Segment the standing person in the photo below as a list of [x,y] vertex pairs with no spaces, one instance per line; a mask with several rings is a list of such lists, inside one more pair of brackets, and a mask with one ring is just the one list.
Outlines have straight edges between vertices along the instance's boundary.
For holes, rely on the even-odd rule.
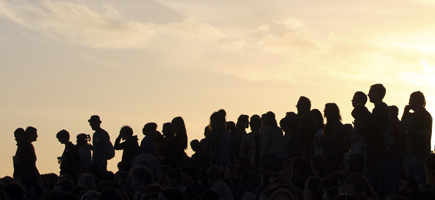
[[293,149],[291,153],[293,154],[300,155],[304,156],[308,158],[313,154],[313,144],[314,136],[317,131],[316,120],[313,114],[310,112],[311,108],[311,101],[307,97],[301,96],[298,101],[296,106],[297,108],[298,123],[295,135],[295,141],[293,145]]
[[150,123],[145,124],[143,130],[142,128],[142,133],[143,133],[145,137],[142,139],[138,152],[139,155],[143,153],[149,154],[154,156],[156,155],[154,143],[154,140],[153,133],[154,135],[157,129],[157,124],[153,122],[148,122]]
[[162,163],[170,166],[174,168],[178,167],[182,167],[184,164],[184,159],[186,156],[185,149],[187,148],[188,142],[187,134],[185,125],[184,121],[182,117],[176,117],[171,121],[171,125],[173,133],[168,135],[171,136],[167,138],[167,143],[166,141],[165,147],[162,153],[163,158]]
[[282,155],[283,155],[284,150],[283,146],[285,141],[284,140],[282,129],[278,127],[276,122],[275,115],[273,112],[270,111],[262,115],[263,126],[260,130],[259,134],[260,140],[260,162],[267,160],[271,161],[275,167],[275,172],[280,170],[283,159]]
[[77,179],[76,172],[78,169],[80,162],[80,158],[77,147],[71,142],[70,141],[70,136],[69,132],[65,130],[60,130],[56,135],[57,138],[60,143],[65,145],[65,147],[61,157],[58,158],[58,159],[60,166],[60,174],[61,176],[68,175],[75,179],[76,180]]
[[36,166],[36,161],[37,159],[34,147],[32,143],[32,142],[36,141],[38,136],[37,133],[37,129],[31,126],[30,126],[28,127],[27,127],[24,134],[25,138],[21,143],[19,146],[19,149],[17,149],[17,153],[16,157],[21,173],[17,174],[18,175],[24,175],[29,176],[32,180],[36,181],[40,174]]
[[25,130],[22,128],[17,128],[14,132],[14,136],[17,143],[17,149],[15,154],[13,157],[13,161],[14,171],[13,176],[16,180],[16,178],[24,173],[24,168],[25,156],[23,149],[24,149],[28,142],[26,139]]
[[90,172],[91,160],[91,156],[92,146],[89,142],[91,141],[91,138],[89,134],[81,133],[76,136],[77,140],[76,141],[79,154],[80,158],[81,168],[82,166],[81,173],[88,173]]
[[341,117],[340,112],[338,106],[334,103],[327,103],[325,106],[324,115],[327,122],[323,130],[324,134],[323,142],[324,152],[324,156],[325,154],[327,168],[329,173],[339,170],[340,164],[344,157],[344,152],[346,148],[345,147],[350,145],[345,144],[347,140],[346,139],[346,132],[344,126],[341,121]]
[[206,175],[206,172],[209,167],[215,164],[222,168],[226,167],[227,165],[231,164],[231,155],[232,139],[230,133],[225,129],[226,119],[225,120],[226,113],[221,110],[213,113],[210,117],[210,124],[209,126],[211,130],[206,137],[206,143],[201,154],[202,158],[202,162],[200,171],[202,175]]
[[391,134],[394,138],[395,142],[391,149],[393,154],[389,157],[388,164],[388,172],[391,173],[392,178],[388,181],[393,183],[395,187],[394,188],[395,194],[397,194],[398,187],[402,180],[402,172],[404,171],[405,147],[404,142],[405,138],[401,126],[401,122],[398,117],[399,110],[397,106],[393,105],[389,106],[390,118],[390,123],[389,130]]
[[349,171],[357,173],[363,174],[364,170],[364,155],[365,149],[364,145],[365,141],[362,137],[355,134],[357,130],[361,128],[364,125],[371,114],[365,105],[367,101],[367,97],[366,94],[360,91],[356,91],[351,101],[354,108],[351,113],[354,119],[353,123],[354,127],[352,134],[351,145],[351,154],[349,166]]
[[91,127],[95,132],[93,134],[93,152],[91,166],[90,171],[95,175],[100,178],[103,173],[107,171],[107,160],[112,158],[114,149],[112,144],[110,141],[110,136],[105,130],[101,128],[101,121],[99,115],[93,115],[88,121]]
[[[127,126],[123,126],[120,131],[120,133],[118,137],[117,137],[115,141],[114,148],[116,150],[123,150],[122,159],[120,163],[118,165],[119,170],[128,172],[131,168],[131,162],[139,147],[138,143],[138,139],[136,135],[134,137],[133,135],[133,131],[131,127]],[[121,140],[125,140],[122,142],[121,144]]]
[[253,169],[257,169],[260,164],[259,153],[259,134],[260,128],[261,130],[262,123],[261,119],[258,117],[252,117],[250,121],[250,124],[251,132],[246,135],[243,137],[240,149],[240,158],[248,158]]
[[324,155],[324,150],[322,146],[318,143],[323,139],[324,120],[323,117],[321,113],[318,109],[314,109],[310,111],[314,116],[316,120],[317,131],[314,137],[314,155]]
[[[407,151],[406,162],[406,168],[405,172],[407,177],[413,178],[419,182],[419,185],[426,185],[426,176],[424,164],[426,157],[430,154],[431,148],[432,122],[431,114],[425,109],[426,101],[423,93],[419,91],[414,92],[410,95],[409,104],[405,106],[404,111],[402,118],[402,122],[403,126],[406,136],[406,145]],[[412,109],[413,113],[410,112]]]
[[370,87],[368,95],[369,99],[374,105],[372,113],[365,124],[355,132],[366,139],[367,148],[364,175],[381,197],[382,200],[392,193],[392,189],[387,181],[388,179],[385,167],[385,161],[387,157],[386,152],[386,147],[383,135],[389,132],[389,112],[388,105],[382,101],[385,96],[386,90],[382,84],[375,84]]
[[244,136],[246,136],[246,128],[250,127],[249,126],[249,116],[244,114],[241,114],[238,118],[237,122],[235,125],[235,133],[231,132],[233,144],[232,142],[232,151],[233,161],[237,162],[239,160],[240,156],[239,154],[242,141]]

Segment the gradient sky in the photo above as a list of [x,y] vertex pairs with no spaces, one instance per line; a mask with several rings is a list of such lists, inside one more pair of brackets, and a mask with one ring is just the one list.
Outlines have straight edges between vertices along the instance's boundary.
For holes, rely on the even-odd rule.
[[[102,127],[108,131],[113,143],[122,125],[130,125],[141,140],[141,129],[146,122],[156,122],[159,126],[177,116],[185,118],[189,140],[202,138],[203,130],[212,112],[224,108],[228,113],[227,120],[236,120],[239,114],[261,114],[272,110],[280,120],[287,111],[294,111],[298,97],[304,95],[311,99],[313,107],[323,111],[325,103],[336,102],[340,108],[344,123],[352,122],[350,101],[354,92],[360,90],[367,93],[371,84],[382,83],[387,89],[385,103],[398,106],[401,114],[413,90],[425,93],[429,112],[435,113],[435,85],[433,79],[435,75],[435,14],[435,3],[429,0],[343,1],[296,1],[292,0],[260,1],[245,0],[235,1],[174,0],[74,1],[12,1],[0,0],[0,130],[3,135],[0,141],[0,176],[13,175],[12,158],[16,149],[13,132],[18,127],[34,126],[38,129],[39,139],[34,144],[38,157],[37,166],[41,173],[59,172],[56,156],[62,155],[63,148],[54,135],[61,129],[69,130],[75,144],[75,136],[81,132],[93,134],[87,121],[92,114],[99,114],[103,122]],[[118,151],[116,157],[109,161],[109,169],[115,170],[122,154]]]

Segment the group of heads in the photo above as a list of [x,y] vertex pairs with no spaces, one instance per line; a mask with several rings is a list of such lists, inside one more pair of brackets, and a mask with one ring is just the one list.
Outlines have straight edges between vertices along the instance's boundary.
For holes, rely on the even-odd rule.
[[[370,87],[370,89],[368,95],[366,96],[363,92],[360,91],[356,92],[352,100],[352,104],[355,108],[356,105],[364,105],[367,101],[367,96],[369,97],[370,102],[374,103],[375,104],[382,101],[386,94],[386,88],[381,84],[375,84]],[[416,91],[411,94],[410,97],[408,105],[411,106],[411,109],[417,109],[421,107],[425,107],[426,106],[426,102],[424,94],[420,91]]]
[[18,142],[26,141],[26,140],[31,142],[36,141],[38,136],[37,131],[37,129],[31,126],[27,127],[25,131],[23,128],[17,128],[14,133],[15,139]]

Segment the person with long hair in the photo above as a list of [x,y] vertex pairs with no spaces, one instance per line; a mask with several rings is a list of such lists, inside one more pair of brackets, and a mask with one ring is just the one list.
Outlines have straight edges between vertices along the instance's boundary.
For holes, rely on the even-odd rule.
[[341,121],[341,117],[340,112],[338,106],[334,103],[327,103],[325,106],[324,115],[326,119],[326,123],[323,131],[324,137],[323,141],[324,151],[328,171],[331,172],[338,170],[341,162],[344,156],[344,146],[351,146],[345,144],[346,133],[344,126]]
[[171,122],[172,129],[173,133],[166,136],[166,140],[165,147],[162,151],[163,160],[162,161],[163,164],[166,164],[172,167],[182,167],[184,164],[184,159],[186,156],[185,149],[187,149],[188,144],[188,140],[187,133],[184,121],[182,117],[179,116],[174,118]]

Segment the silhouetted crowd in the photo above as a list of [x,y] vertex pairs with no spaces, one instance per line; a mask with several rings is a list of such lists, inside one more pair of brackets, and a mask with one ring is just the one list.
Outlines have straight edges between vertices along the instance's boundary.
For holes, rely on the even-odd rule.
[[[113,144],[108,134],[101,126],[102,121],[98,115],[92,115],[88,121],[94,132],[92,136],[82,133],[77,135],[76,144],[71,143],[68,130],[61,130],[56,135],[58,141],[66,146],[58,161],[60,168],[59,177],[56,173],[40,174],[36,166],[36,154],[32,142],[37,141],[37,129],[33,127],[17,128],[14,134],[18,149],[13,157],[14,171],[13,177],[6,176],[0,180],[1,199],[28,200],[74,199],[165,200],[181,199],[192,200],[268,200],[376,200],[380,199],[397,200],[435,200],[435,155],[431,151],[432,117],[425,108],[426,102],[423,93],[418,91],[411,94],[408,105],[404,108],[402,118],[398,119],[399,109],[395,106],[389,106],[382,101],[387,91],[382,84],[371,85],[368,95],[360,91],[356,92],[352,99],[354,122],[350,124],[342,124],[339,107],[334,103],[326,103],[323,114],[317,109],[311,110],[311,101],[302,95],[297,102],[297,112],[289,112],[278,123],[273,112],[250,116],[241,114],[235,122],[226,120],[226,111],[222,109],[211,114],[209,124],[204,128],[204,139],[189,141],[194,154],[189,157],[185,152],[188,146],[188,138],[183,117],[176,117],[170,122],[163,124],[161,133],[157,130],[158,124],[151,122],[144,125],[142,132],[145,137],[139,142],[131,127],[123,126]],[[107,162],[114,157],[116,151],[122,151],[122,157],[116,173],[107,170]],[[370,112],[365,105],[368,98],[375,108]]]

